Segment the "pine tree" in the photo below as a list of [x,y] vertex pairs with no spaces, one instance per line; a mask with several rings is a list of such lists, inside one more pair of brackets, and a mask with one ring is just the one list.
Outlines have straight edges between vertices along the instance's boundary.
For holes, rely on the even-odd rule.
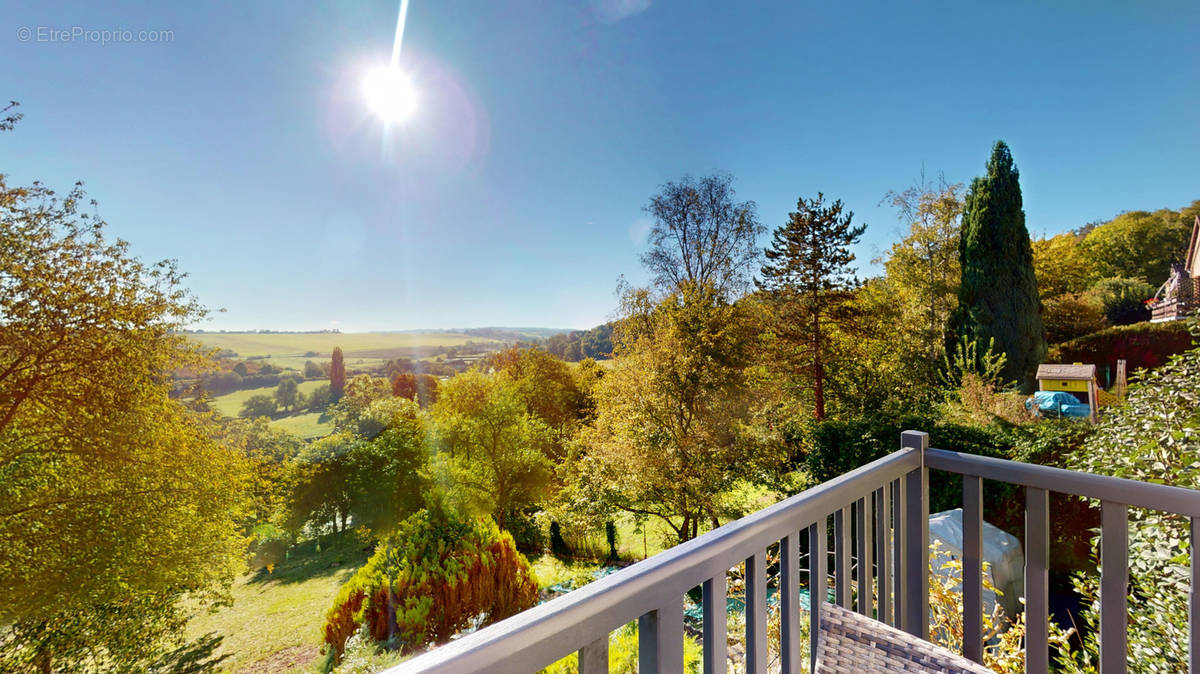
[[1004,380],[1019,382],[1026,391],[1031,388],[1036,368],[1044,359],[1047,351],[1029,235],[1026,229],[1018,171],[1014,165],[1010,150],[1003,141],[997,141],[987,166],[987,175],[975,178],[965,201],[960,242],[961,281],[958,307],[952,317],[947,337],[948,349],[964,337],[978,344],[987,344],[994,339],[995,351],[1007,355],[1007,363],[1001,374]]
[[340,399],[344,392],[346,381],[346,376],[343,353],[340,346],[334,348],[332,355],[330,373],[330,390],[335,400]]
[[785,351],[782,355],[786,364],[795,367],[810,380],[814,398],[814,416],[819,420],[825,418],[825,380],[830,348],[829,332],[836,325],[847,326],[852,320],[849,302],[857,283],[850,265],[856,257],[848,247],[858,242],[866,225],[852,226],[853,213],[845,210],[840,199],[825,206],[822,193],[813,200],[799,199],[796,212],[790,213],[788,222],[775,230],[771,246],[764,252],[768,262],[761,268],[762,279],[756,285],[767,293],[776,306],[777,332]]

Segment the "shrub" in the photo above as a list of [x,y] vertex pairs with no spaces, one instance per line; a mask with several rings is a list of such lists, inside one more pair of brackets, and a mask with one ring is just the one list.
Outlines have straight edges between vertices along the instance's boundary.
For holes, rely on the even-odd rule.
[[[1072,467],[1091,472],[1193,489],[1200,489],[1200,405],[1200,349],[1192,349],[1159,369],[1147,373],[1140,383],[1130,388],[1127,404],[1111,410],[1080,450],[1073,455]],[[1191,544],[1188,519],[1145,509],[1129,508],[1128,552],[1130,588],[1127,629],[1129,667],[1132,671],[1187,672],[1188,610]],[[1075,577],[1076,590],[1088,601],[1082,614],[1083,622],[1093,630],[1084,639],[1084,647],[1073,653],[1061,650],[1058,660],[1064,672],[1091,672],[1096,670],[1098,644],[1095,630],[1099,623],[1098,579],[1093,575]]]
[[1054,344],[1093,333],[1108,327],[1103,305],[1094,294],[1066,293],[1044,300],[1043,321],[1047,335],[1047,341]]
[[1095,284],[1091,292],[1100,298],[1105,316],[1111,325],[1126,325],[1149,320],[1150,312],[1144,302],[1155,295],[1155,287],[1139,279],[1121,278],[1106,278]]
[[1113,327],[1051,347],[1048,358],[1050,362],[1071,362],[1094,363],[1101,372],[1101,384],[1105,383],[1104,372],[1115,374],[1117,359],[1126,359],[1129,373],[1140,368],[1152,368],[1161,366],[1172,356],[1186,351],[1191,347],[1192,339],[1182,320],[1158,323],[1140,323],[1133,325]]
[[323,641],[334,650],[335,661],[341,659],[347,640],[364,625],[372,639],[408,653],[432,643],[444,642],[479,619],[483,625],[503,619],[536,604],[538,585],[527,560],[517,551],[511,535],[502,533],[492,520],[457,521],[422,509],[403,522],[380,545],[364,566],[340,589],[323,628]]

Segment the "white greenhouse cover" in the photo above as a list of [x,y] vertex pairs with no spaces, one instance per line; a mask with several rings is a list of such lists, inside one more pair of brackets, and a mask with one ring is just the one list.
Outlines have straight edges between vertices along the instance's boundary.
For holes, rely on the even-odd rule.
[[[985,577],[1002,593],[1001,605],[1009,617],[1016,616],[1022,609],[1019,599],[1023,595],[1024,583],[1024,562],[1021,544],[1017,538],[985,521],[983,525],[983,559],[985,563]],[[941,542],[941,558],[934,561],[935,572],[948,578],[950,574],[940,568],[947,558],[962,560],[963,535],[962,508],[931,514],[929,518],[930,543]],[[995,593],[985,589],[983,599],[985,612],[990,614],[996,602]]]

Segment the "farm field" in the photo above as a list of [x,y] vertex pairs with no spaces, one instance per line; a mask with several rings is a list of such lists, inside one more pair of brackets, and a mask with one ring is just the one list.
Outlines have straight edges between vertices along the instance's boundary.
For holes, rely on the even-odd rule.
[[[500,346],[505,342],[463,333],[442,332],[401,333],[396,332],[371,332],[367,333],[195,333],[191,336],[205,346],[234,351],[241,359],[271,356],[265,359],[277,366],[302,369],[306,360],[323,361],[329,359],[334,348],[341,346],[348,369],[378,366],[390,359],[402,357],[415,358],[435,355],[445,348],[473,342],[491,343]],[[305,356],[314,351],[318,356]]]
[[[231,393],[215,397],[211,400],[210,405],[213,409],[226,416],[237,417],[244,403],[252,396],[263,394],[272,396],[276,389],[275,385],[260,388],[235,391]],[[327,379],[300,381],[298,388],[302,394],[307,395],[320,386],[329,383]]]

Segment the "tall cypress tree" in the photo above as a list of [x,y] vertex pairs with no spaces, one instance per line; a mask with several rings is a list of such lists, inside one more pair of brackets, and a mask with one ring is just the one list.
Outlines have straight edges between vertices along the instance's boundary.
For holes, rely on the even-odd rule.
[[1025,223],[1018,171],[1014,165],[1009,147],[1002,141],[996,141],[987,167],[987,175],[974,178],[965,202],[961,226],[960,257],[962,278],[959,294],[959,305],[951,319],[948,340],[948,350],[964,336],[975,341],[982,352],[994,338],[994,351],[1006,353],[1007,362],[1000,375],[1007,381],[1016,381],[1026,390],[1031,389],[1037,365],[1043,361],[1047,351],[1029,235]]
[[340,399],[344,392],[346,381],[346,376],[343,353],[340,346],[334,348],[332,353],[330,375],[330,386],[331,392],[335,400]]

